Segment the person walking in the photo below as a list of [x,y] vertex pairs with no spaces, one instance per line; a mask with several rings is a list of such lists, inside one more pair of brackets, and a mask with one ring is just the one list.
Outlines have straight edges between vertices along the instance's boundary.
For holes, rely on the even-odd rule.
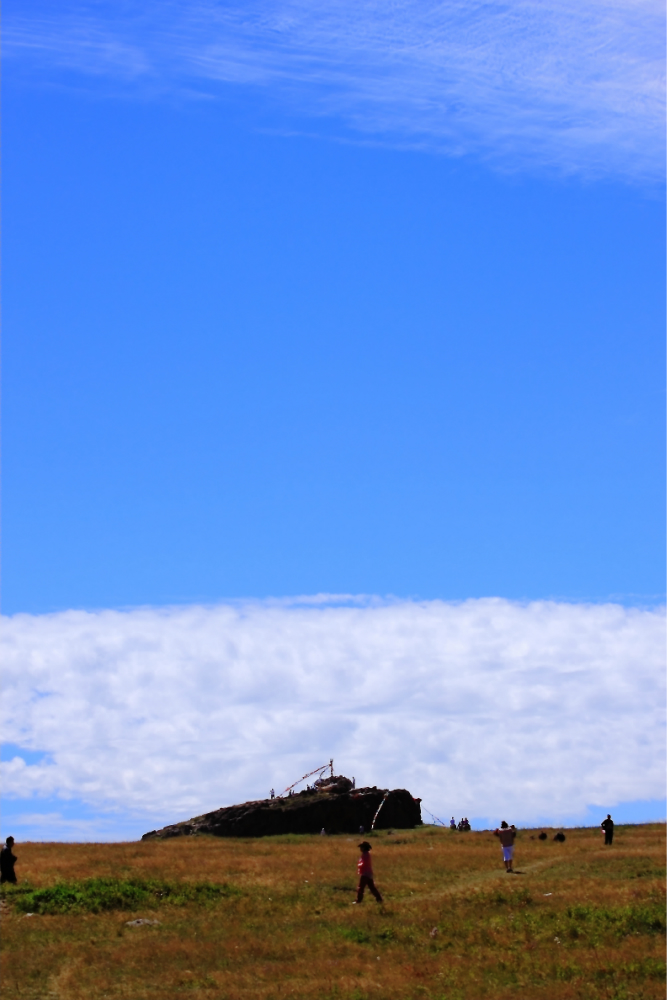
[[501,843],[506,872],[513,873],[514,841],[516,837],[516,830],[514,825],[509,826],[506,821],[503,820],[499,829],[496,829],[494,833],[499,839]]
[[358,904],[362,902],[366,886],[378,902],[382,903],[383,899],[376,887],[374,881],[372,863],[370,854],[372,846],[366,841],[362,841],[358,846],[361,851],[361,856],[357,865],[359,880],[356,899],[353,903]]
[[610,814],[608,814],[606,819],[601,823],[601,827],[604,831],[605,837],[604,844],[611,846],[613,842],[614,830],[614,822],[612,819]]
[[18,881],[14,870],[14,866],[17,860],[12,851],[14,844],[14,838],[10,836],[6,840],[5,846],[0,851],[0,883],[10,882],[15,884]]

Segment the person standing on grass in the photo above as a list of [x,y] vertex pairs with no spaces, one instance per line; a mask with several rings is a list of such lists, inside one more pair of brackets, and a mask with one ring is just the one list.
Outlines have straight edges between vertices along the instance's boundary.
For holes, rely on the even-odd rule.
[[14,843],[14,838],[10,836],[6,840],[6,844],[0,851],[0,883],[7,882],[16,883],[17,879],[14,868],[17,859],[12,851]]
[[606,819],[601,824],[601,828],[604,830],[605,836],[604,844],[611,846],[613,842],[614,830],[614,822],[612,819],[610,814],[608,814]]
[[496,829],[494,833],[499,839],[501,843],[506,872],[511,873],[513,872],[514,841],[516,837],[516,830],[514,825],[508,826],[507,822],[503,820],[499,829]]
[[354,903],[358,904],[362,902],[366,886],[378,902],[382,903],[383,899],[376,887],[374,882],[373,873],[372,862],[370,854],[372,846],[366,841],[362,841],[358,846],[362,853],[357,865],[359,878],[357,893],[357,897]]

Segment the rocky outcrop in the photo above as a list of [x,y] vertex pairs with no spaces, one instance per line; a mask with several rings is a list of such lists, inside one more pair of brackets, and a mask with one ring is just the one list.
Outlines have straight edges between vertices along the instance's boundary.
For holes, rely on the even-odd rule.
[[371,787],[359,789],[345,788],[345,783],[330,782],[318,788],[305,790],[292,796],[250,802],[217,810],[143,835],[142,840],[200,834],[209,834],[222,837],[255,837],[291,833],[320,833],[323,828],[328,834],[345,833],[358,834],[361,826],[368,832],[380,804],[385,800],[376,822],[376,828],[411,828],[421,823],[420,800],[414,798],[407,790],[399,789],[390,791]]

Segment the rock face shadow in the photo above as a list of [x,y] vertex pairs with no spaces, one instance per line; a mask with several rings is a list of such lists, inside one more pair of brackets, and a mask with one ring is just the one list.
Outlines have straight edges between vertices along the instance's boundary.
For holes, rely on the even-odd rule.
[[312,834],[324,832],[328,834],[360,834],[360,828],[369,831],[378,810],[381,806],[375,825],[377,829],[398,828],[412,828],[422,823],[420,801],[405,789],[387,790],[370,787],[354,789],[351,781],[344,776],[334,776],[328,781],[290,796],[248,802],[224,808],[144,834],[142,840],[159,839],[198,834],[209,834],[221,837],[258,837],[283,834]]

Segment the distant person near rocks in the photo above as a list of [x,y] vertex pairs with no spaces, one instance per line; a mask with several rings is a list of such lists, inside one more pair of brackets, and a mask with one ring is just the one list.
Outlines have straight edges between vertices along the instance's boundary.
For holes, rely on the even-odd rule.
[[513,873],[514,841],[516,837],[516,830],[514,825],[509,826],[506,821],[503,820],[499,829],[495,829],[494,833],[499,839],[501,843],[506,872]]
[[449,824],[450,830],[455,830],[457,829],[457,825],[454,817],[452,816]]
[[614,822],[612,819],[610,814],[608,814],[606,819],[600,825],[603,830],[605,835],[604,844],[611,846],[613,842],[614,830]]
[[6,844],[0,851],[0,883],[10,882],[16,884],[17,878],[14,869],[17,858],[12,851],[14,844],[14,838],[10,836],[6,840]]
[[366,887],[368,888],[379,904],[384,901],[376,887],[374,881],[372,863],[370,852],[372,847],[367,841],[362,841],[358,846],[362,853],[357,865],[359,880],[357,892],[357,897],[354,903],[358,904],[362,902]]

